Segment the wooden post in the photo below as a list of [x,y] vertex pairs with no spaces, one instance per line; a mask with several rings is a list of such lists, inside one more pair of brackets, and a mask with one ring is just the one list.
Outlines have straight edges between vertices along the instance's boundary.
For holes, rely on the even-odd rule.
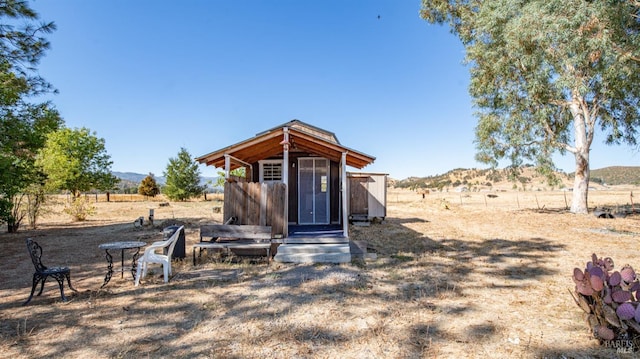
[[289,211],[288,204],[288,192],[289,188],[288,184],[289,180],[289,148],[290,144],[289,133],[289,129],[285,126],[283,130],[284,134],[284,137],[282,142],[283,146],[283,164],[282,179],[285,186],[284,196],[283,223],[283,232],[284,237],[288,237],[288,221],[289,223],[288,215]]
[[346,164],[347,152],[343,152],[341,159],[341,189],[342,197],[341,195],[342,205],[342,211],[343,231],[343,235],[345,238],[349,238],[348,226],[349,222],[348,218],[349,212],[348,214],[347,197],[347,181]]
[[151,226],[153,226],[154,214],[154,209],[149,209],[149,221]]
[[230,177],[230,173],[231,169],[230,170],[231,164],[231,160],[230,155],[226,154],[224,155],[225,161],[225,178],[228,183]]

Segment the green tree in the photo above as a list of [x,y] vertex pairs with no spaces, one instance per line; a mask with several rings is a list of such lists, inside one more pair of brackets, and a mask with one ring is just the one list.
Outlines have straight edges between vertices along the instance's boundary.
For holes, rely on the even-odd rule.
[[[225,171],[219,171],[217,172],[218,176],[215,185],[215,187],[224,187],[224,183],[226,182],[226,175]],[[230,176],[241,177],[245,177],[246,173],[246,168],[244,167],[239,167],[230,171]]]
[[160,191],[154,176],[153,173],[149,173],[149,175],[144,178],[141,182],[138,188],[138,194],[149,197],[155,197]]
[[112,161],[106,152],[104,139],[97,137],[86,128],[76,129],[63,128],[48,135],[45,146],[38,155],[38,163],[43,169],[47,176],[47,188],[52,189],[70,191],[74,198],[78,198],[82,193],[93,189],[105,191],[114,189],[119,180],[111,172]]
[[177,158],[170,158],[165,174],[166,182],[163,192],[169,199],[173,200],[184,201],[188,199],[202,194],[204,187],[199,185],[200,181],[200,172],[197,164],[185,148],[181,148],[178,154]]
[[604,134],[604,143],[636,145],[637,130],[640,123],[640,27],[638,2],[631,0],[604,1],[562,0],[468,0],[422,0],[421,17],[433,23],[448,23],[464,44],[471,75],[470,91],[477,109],[478,124],[476,130],[477,160],[496,166],[499,159],[509,159],[514,169],[530,160],[552,181],[554,169],[552,154],[569,152],[575,156],[576,168],[571,212],[588,213],[589,155],[596,131]]
[[5,222],[9,232],[16,232],[25,213],[23,206],[24,193],[27,188],[42,181],[42,177],[35,165],[35,154],[43,145],[47,133],[56,129],[63,123],[60,116],[50,103],[33,103],[28,101],[45,92],[52,91],[52,87],[37,74],[36,67],[45,52],[49,47],[49,42],[42,36],[55,30],[54,23],[41,23],[38,16],[25,1],[0,1],[0,129],[0,194],[0,223]]

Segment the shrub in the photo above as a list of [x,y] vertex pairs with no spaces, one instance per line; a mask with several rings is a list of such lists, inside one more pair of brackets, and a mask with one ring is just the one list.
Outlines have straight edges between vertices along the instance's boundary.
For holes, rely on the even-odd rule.
[[149,197],[154,197],[159,194],[160,191],[154,176],[151,172],[149,175],[142,180],[138,188],[138,194]]
[[95,207],[86,199],[82,197],[76,197],[64,210],[64,212],[72,216],[75,221],[82,221],[86,220],[88,216],[95,214]]

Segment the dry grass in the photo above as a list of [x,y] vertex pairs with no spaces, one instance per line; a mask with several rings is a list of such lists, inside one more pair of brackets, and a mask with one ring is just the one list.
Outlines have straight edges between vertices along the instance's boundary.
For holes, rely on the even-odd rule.
[[[167,208],[152,202],[97,203],[98,215],[83,223],[73,223],[60,214],[59,207],[42,220],[41,229],[13,234],[0,233],[0,351],[4,357],[21,358],[45,357],[100,358],[167,357],[204,358],[406,358],[447,357],[508,358],[561,357],[617,357],[615,350],[602,348],[591,337],[578,307],[573,302],[567,290],[573,286],[570,275],[574,266],[582,267],[593,252],[614,258],[618,267],[626,263],[638,265],[639,216],[622,219],[603,219],[566,213],[563,192],[505,192],[490,200],[482,193],[443,193],[427,195],[424,199],[412,192],[389,192],[387,220],[382,224],[351,228],[353,239],[367,241],[369,250],[377,252],[378,260],[341,265],[292,265],[276,263],[222,262],[207,258],[194,268],[190,261],[190,244],[198,239],[197,225],[221,220],[221,215],[213,212],[214,202],[171,203]],[[107,263],[97,244],[115,240],[141,240],[148,242],[161,238],[162,222],[176,219],[187,224],[187,261],[174,265],[175,276],[168,285],[162,283],[160,269],[135,288],[130,275],[116,276],[100,291]],[[71,295],[71,301],[62,304],[55,283],[47,283],[43,294],[25,307],[20,306],[29,294],[33,270],[23,243],[25,237],[34,237],[44,248],[46,264],[71,266],[73,284],[80,292]],[[631,189],[590,193],[590,205],[627,205]],[[132,220],[148,214],[148,208],[155,208],[156,228],[135,229]]]

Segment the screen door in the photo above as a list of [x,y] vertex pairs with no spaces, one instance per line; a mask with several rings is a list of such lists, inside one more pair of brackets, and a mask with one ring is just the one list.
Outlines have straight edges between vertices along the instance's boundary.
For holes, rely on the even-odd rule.
[[299,193],[299,224],[329,224],[329,164],[327,159],[319,158],[301,158],[298,163]]

